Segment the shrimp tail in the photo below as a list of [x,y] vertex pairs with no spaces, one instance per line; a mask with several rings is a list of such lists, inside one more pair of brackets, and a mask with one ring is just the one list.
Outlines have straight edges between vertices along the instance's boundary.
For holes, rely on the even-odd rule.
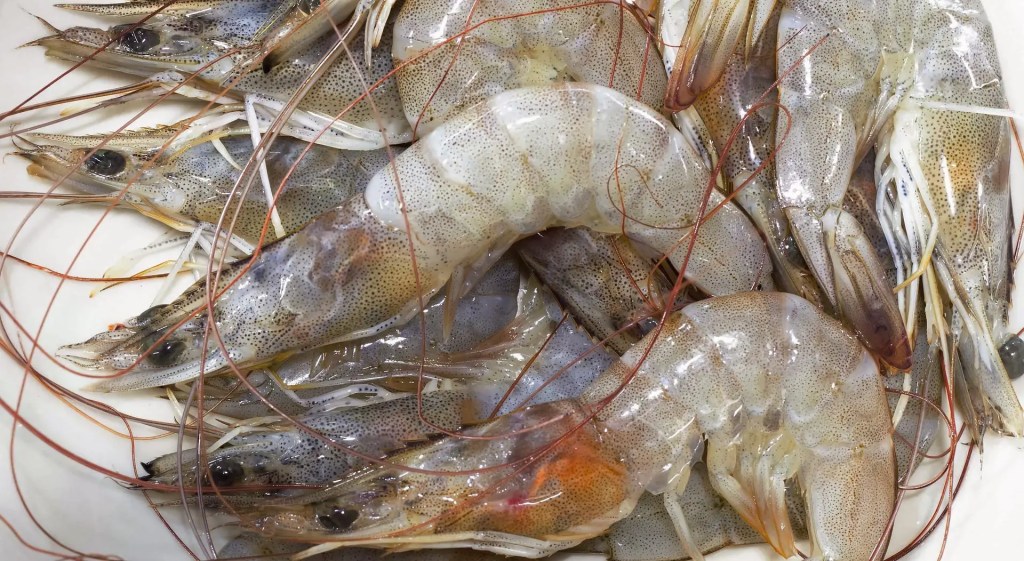
[[776,0],[698,0],[692,7],[685,33],[679,44],[679,52],[670,76],[664,106],[674,112],[691,106],[701,94],[712,87],[724,73],[729,60],[740,41],[744,42],[743,53],[749,53],[765,29],[775,6]]
[[844,210],[837,213],[834,224],[826,220],[824,225],[828,252],[831,261],[835,282],[835,294],[837,305],[843,318],[852,326],[866,346],[886,363],[898,370],[905,370],[911,367],[912,352],[907,330],[881,263],[873,245],[854,216]]

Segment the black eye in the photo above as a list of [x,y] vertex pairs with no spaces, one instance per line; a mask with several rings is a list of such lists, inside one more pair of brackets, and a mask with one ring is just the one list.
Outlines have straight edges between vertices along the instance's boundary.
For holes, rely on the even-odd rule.
[[122,48],[132,53],[145,53],[159,46],[160,44],[160,36],[158,32],[142,27],[138,27],[128,31],[120,37],[119,42]]
[[297,6],[299,10],[306,14],[311,14],[319,8],[321,4],[321,0],[299,0]]
[[119,153],[114,151],[101,149],[96,151],[86,160],[85,165],[86,169],[91,172],[96,174],[110,177],[115,176],[124,170],[126,166],[126,160],[124,156]]
[[222,487],[234,485],[240,482],[244,479],[245,474],[243,466],[236,460],[229,458],[221,458],[212,462],[209,467],[209,477],[213,484],[218,487]]
[[179,356],[184,352],[186,346],[183,341],[172,339],[167,339],[158,343],[158,340],[162,334],[156,333],[146,339],[143,343],[143,350],[152,349],[147,357],[147,361],[151,366],[160,367],[168,367],[174,365]]
[[1014,379],[1018,378],[1024,374],[1024,342],[1020,337],[1012,336],[999,347],[999,355],[1010,378]]
[[341,532],[347,530],[358,519],[359,515],[358,510],[339,507],[335,505],[329,514],[317,516],[318,522],[326,529],[333,532]]

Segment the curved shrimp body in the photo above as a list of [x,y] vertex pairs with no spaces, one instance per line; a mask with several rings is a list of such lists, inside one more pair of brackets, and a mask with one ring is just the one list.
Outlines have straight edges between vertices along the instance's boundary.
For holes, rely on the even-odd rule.
[[876,108],[879,92],[876,78],[881,49],[871,22],[882,18],[878,8],[857,2],[810,0],[787,0],[780,19],[778,41],[788,45],[778,53],[778,70],[797,68],[780,79],[779,102],[789,110],[792,125],[787,135],[781,126],[777,132],[778,151],[776,165],[778,195],[804,258],[836,310],[883,361],[900,370],[911,366],[911,342],[890,285],[885,282],[884,267],[856,219],[841,207],[854,168],[870,146],[879,112]]
[[[580,398],[528,408],[468,430],[474,439],[452,437],[389,458],[390,463],[409,466],[410,470],[376,466],[355,474],[337,486],[261,510],[241,511],[243,522],[273,536],[309,542],[330,542],[317,550],[353,545],[401,549],[467,546],[520,556],[539,556],[603,532],[610,524],[628,515],[644,490],[661,495],[685,544],[694,547],[677,493],[685,489],[692,464],[701,461],[705,441],[711,485],[778,551],[786,556],[797,554],[786,509],[786,480],[797,479],[804,493],[814,560],[881,560],[886,546],[884,537],[895,494],[893,439],[884,389],[875,360],[840,324],[800,297],[778,293],[745,293],[698,302],[669,317],[660,333],[654,331],[592,383]],[[350,513],[348,527],[326,524],[320,517],[337,510]],[[472,475],[443,475],[443,471],[468,471]]]
[[[742,188],[735,195],[735,200],[747,213],[765,236],[772,259],[776,278],[781,289],[801,296],[813,302],[824,303],[826,298],[800,256],[790,230],[788,221],[779,203],[775,183],[775,170],[770,158],[775,146],[775,131],[777,94],[774,90],[778,10],[772,10],[763,23],[754,22],[749,25],[763,27],[756,41],[750,46],[738,41],[732,56],[719,62],[721,75],[713,83],[702,85],[698,96],[690,101],[707,128],[713,145],[719,150],[729,150],[722,155],[722,168],[732,189]],[[691,13],[679,10],[678,4],[663,3],[660,18],[662,41],[670,43],[686,30]],[[675,73],[687,60],[680,56],[680,64],[676,65],[677,49],[667,48],[665,54],[666,65]],[[703,71],[714,65],[712,61],[692,61]],[[679,100],[670,98],[669,102],[678,104]],[[735,134],[732,144],[728,146],[730,138]]]
[[[237,166],[253,157],[253,147],[247,127],[242,124],[195,136],[174,126],[123,133],[112,136],[78,136],[38,134],[32,136],[32,146],[17,153],[32,162],[30,172],[56,181],[75,171],[64,184],[113,202],[119,197],[124,204],[179,230],[191,231],[200,223],[215,224],[225,215],[226,225],[233,223],[232,232],[251,243],[259,240],[268,212],[268,195],[258,187],[250,189],[244,195],[233,190],[241,175]],[[275,207],[285,232],[295,232],[312,219],[362,192],[371,177],[389,162],[386,150],[352,151],[338,150],[282,136],[275,141],[265,160],[272,186],[282,186],[275,200]],[[276,240],[275,228],[268,228],[264,242]]]
[[1010,273],[1009,254],[1011,227],[1009,192],[1009,127],[1000,111],[1007,108],[992,31],[980,2],[969,0],[919,0],[904,9],[889,35],[891,56],[882,83],[896,101],[896,112],[879,137],[876,171],[880,184],[879,212],[897,259],[902,305],[908,317],[923,304],[928,320],[929,336],[942,340],[949,372],[957,372],[957,394],[977,442],[988,428],[1016,435],[1024,435],[1024,414],[1010,382],[998,347],[1005,338]]
[[632,97],[653,108],[660,108],[667,77],[657,62],[656,47],[634,15],[617,3],[580,3],[573,0],[483,0],[469,3],[456,0],[412,0],[404,3],[395,22],[393,52],[396,63],[398,87],[408,119],[420,135],[430,131],[456,113],[495,94],[517,88],[571,80],[605,85]]
[[[76,62],[81,61],[120,72],[145,77],[126,98],[135,99],[148,95],[155,97],[170,91],[180,95],[228,104],[244,101],[255,106],[255,125],[266,129],[285,107],[297,89],[328,55],[336,52],[337,38],[332,34],[321,37],[265,70],[252,64],[253,51],[244,38],[233,38],[221,27],[231,25],[223,22],[208,27],[195,24],[188,15],[173,14],[134,26],[115,26],[107,30],[75,26],[66,30],[52,29],[53,35],[29,43],[45,47],[48,55]],[[340,148],[367,150],[411,141],[411,130],[405,118],[395,82],[388,74],[394,69],[390,55],[382,49],[369,55],[367,67],[362,66],[367,54],[360,40],[349,52],[351,57],[342,56],[327,67],[298,103],[297,109],[282,127],[283,134]],[[390,46],[390,37],[385,37],[385,46]]]
[[[462,113],[404,152],[370,181],[365,196],[354,198],[262,252],[250,265],[240,265],[222,274],[220,290],[246,266],[245,272],[218,298],[213,317],[225,347],[211,348],[204,367],[211,374],[231,361],[252,366],[292,351],[361,337],[406,321],[455,274],[488,264],[517,239],[553,226],[585,226],[602,232],[624,232],[670,258],[699,287],[712,294],[732,293],[767,283],[771,265],[759,236],[740,211],[726,204],[703,224],[687,262],[688,235],[705,197],[708,173],[692,146],[664,117],[615,91],[595,85],[567,84],[505,92]],[[63,349],[64,355],[88,367],[136,370],[109,383],[123,389],[169,384],[197,376],[207,315],[197,312],[205,298],[205,283],[200,283],[167,307],[128,322],[126,328],[98,335],[91,341]],[[168,352],[141,358],[155,344]],[[723,199],[712,193],[711,206]]]

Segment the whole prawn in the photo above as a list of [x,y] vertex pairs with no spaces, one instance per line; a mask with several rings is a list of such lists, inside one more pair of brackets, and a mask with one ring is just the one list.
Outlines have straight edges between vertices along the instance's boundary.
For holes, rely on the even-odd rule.
[[[222,275],[212,318],[198,311],[206,299],[206,283],[197,284],[171,305],[145,312],[118,329],[64,349],[63,355],[86,367],[133,371],[102,382],[102,389],[130,389],[175,383],[227,367],[228,361],[251,366],[291,351],[364,336],[408,320],[420,306],[420,299],[436,292],[458,271],[485,268],[517,239],[552,226],[586,226],[599,231],[624,232],[670,258],[697,286],[714,295],[738,292],[770,283],[771,264],[758,234],[740,211],[725,204],[701,226],[696,240],[687,238],[704,204],[709,173],[691,143],[656,112],[611,89],[580,83],[504,92],[450,120],[395,159],[395,163],[372,178],[364,196],[358,196],[262,252],[257,258]],[[204,333],[211,318],[225,346],[204,351]],[[711,195],[710,205],[721,203],[721,196]]]
[[177,125],[106,135],[79,136],[36,133],[24,149],[16,153],[32,162],[31,172],[54,181],[71,174],[63,184],[94,195],[84,200],[126,205],[179,230],[190,232],[201,223],[215,224],[226,211],[228,217],[240,206],[237,218],[231,221],[233,233],[251,244],[259,241],[271,199],[281,226],[280,234],[272,228],[263,239],[267,243],[299,229],[306,223],[362,191],[371,176],[388,164],[388,155],[384,150],[346,151],[307,143],[288,137],[277,138],[265,160],[272,186],[281,186],[280,192],[267,194],[251,190],[243,196],[232,188],[241,175],[236,166],[252,157],[254,151],[245,122],[232,122],[217,130],[193,134]]
[[786,480],[798,479],[806,501],[812,560],[875,560],[883,558],[895,491],[894,447],[884,388],[875,360],[840,324],[803,299],[789,294],[752,292],[716,298],[693,304],[668,317],[661,330],[652,332],[596,380],[580,398],[531,407],[468,430],[474,438],[453,437],[389,457],[389,466],[370,467],[323,491],[239,512],[244,524],[273,537],[323,544],[308,553],[355,545],[401,550],[428,547],[468,547],[536,558],[595,536],[632,511],[643,490],[662,496],[682,542],[692,554],[695,550],[677,493],[685,489],[692,465],[706,445],[710,483],[781,555],[797,554],[786,506]]

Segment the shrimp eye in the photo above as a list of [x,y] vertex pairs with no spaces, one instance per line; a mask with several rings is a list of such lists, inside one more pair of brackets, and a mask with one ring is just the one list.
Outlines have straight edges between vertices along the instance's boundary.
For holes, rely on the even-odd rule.
[[245,477],[244,469],[239,461],[229,458],[220,458],[211,463],[209,467],[209,473],[210,479],[215,486],[220,487],[230,486],[239,483]]
[[123,171],[126,166],[126,160],[124,156],[116,151],[101,149],[95,151],[85,162],[86,169],[91,172],[100,175],[110,177],[115,176]]
[[161,42],[159,33],[150,29],[142,27],[137,27],[122,35],[119,40],[121,47],[132,53],[145,53],[159,46]]
[[144,349],[153,348],[147,357],[147,361],[151,366],[160,367],[168,367],[174,365],[179,356],[184,352],[186,346],[183,341],[173,339],[169,339],[156,343],[161,334],[154,334],[149,343],[143,342]]
[[317,516],[318,522],[326,529],[333,532],[341,532],[349,529],[359,516],[358,510],[345,508],[335,505],[329,514],[324,515],[322,514]]
[[297,8],[304,13],[308,15],[312,13],[318,9],[321,4],[321,0],[300,0],[297,4]]
[[1017,336],[1013,335],[999,347],[999,354],[1008,374],[1011,379],[1016,379],[1024,375],[1024,340]]

